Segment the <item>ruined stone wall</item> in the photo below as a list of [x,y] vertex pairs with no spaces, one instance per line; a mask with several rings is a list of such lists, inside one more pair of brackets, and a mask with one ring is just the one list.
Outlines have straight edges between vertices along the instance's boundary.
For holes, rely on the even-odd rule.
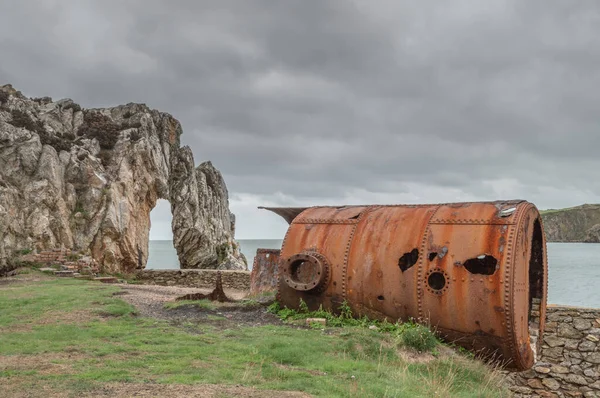
[[[137,271],[136,276],[137,280],[145,284],[151,284],[167,286],[177,286],[211,288],[215,288],[216,274],[220,271],[204,269],[184,269],[180,270],[149,270]],[[225,289],[250,290],[250,271],[242,271],[222,270],[221,273],[223,286]]]
[[541,355],[533,368],[525,372],[514,373],[507,375],[507,381],[516,397],[540,396],[545,397],[600,397],[600,309],[592,309],[549,305],[547,308],[545,332],[542,341],[537,343],[542,345]]

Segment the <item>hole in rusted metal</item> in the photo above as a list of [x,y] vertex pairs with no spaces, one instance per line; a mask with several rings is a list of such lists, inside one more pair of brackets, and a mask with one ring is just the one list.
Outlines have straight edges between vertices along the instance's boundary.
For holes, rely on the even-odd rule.
[[498,260],[492,256],[486,255],[481,255],[476,258],[470,259],[464,262],[464,266],[469,272],[473,274],[488,275],[492,275],[496,272]]
[[437,252],[430,252],[429,255],[429,261],[433,261],[437,256]]
[[412,267],[418,261],[419,253],[418,249],[414,248],[411,252],[408,252],[404,254],[400,258],[398,262],[398,265],[402,272],[403,272]]
[[444,275],[440,272],[434,272],[429,275],[428,280],[428,285],[434,290],[442,290],[446,284],[446,280]]
[[360,213],[354,216],[348,218],[350,219],[358,219],[360,215]]
[[382,295],[380,295],[376,298],[380,301],[383,301],[384,300],[384,296]]
[[291,278],[294,282],[306,284],[311,282],[315,279],[315,275],[320,273],[318,265],[311,261],[299,260],[295,260],[290,266],[290,270]]

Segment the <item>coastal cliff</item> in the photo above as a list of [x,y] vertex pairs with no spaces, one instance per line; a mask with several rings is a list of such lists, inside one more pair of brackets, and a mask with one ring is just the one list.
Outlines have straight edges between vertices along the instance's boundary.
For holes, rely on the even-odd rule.
[[181,124],[169,114],[150,109],[144,104],[130,104],[100,109],[86,109],[69,99],[54,101],[48,97],[32,99],[26,97],[9,85],[0,86],[0,266],[17,252],[27,250],[38,251],[62,246],[87,254],[97,261],[104,272],[128,272],[144,268],[147,260],[150,225],[150,212],[160,198],[170,200],[173,219],[174,244],[183,268],[248,269],[234,237],[234,218],[229,210],[227,189],[220,172],[207,161],[196,168],[190,147],[180,147]]
[[546,210],[541,212],[546,236],[548,241],[553,242],[583,242],[596,243],[600,242],[600,205],[596,204],[585,204],[580,206],[570,208],[555,210]]

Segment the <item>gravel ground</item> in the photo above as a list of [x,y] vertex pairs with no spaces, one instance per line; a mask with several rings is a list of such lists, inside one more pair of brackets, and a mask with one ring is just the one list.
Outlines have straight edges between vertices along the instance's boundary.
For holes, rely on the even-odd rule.
[[[210,324],[219,328],[226,329],[244,326],[258,326],[268,324],[283,324],[278,317],[266,312],[266,307],[262,305],[247,306],[241,301],[230,303],[214,303],[215,309],[202,308],[195,305],[186,305],[168,310],[164,307],[166,303],[174,302],[177,297],[192,293],[210,293],[212,289],[186,288],[182,287],[147,285],[115,284],[123,290],[116,293],[121,298],[136,307],[140,315],[168,321],[172,324],[198,332],[194,325],[205,324]],[[246,296],[247,292],[225,289],[226,296],[235,300],[242,300]]]

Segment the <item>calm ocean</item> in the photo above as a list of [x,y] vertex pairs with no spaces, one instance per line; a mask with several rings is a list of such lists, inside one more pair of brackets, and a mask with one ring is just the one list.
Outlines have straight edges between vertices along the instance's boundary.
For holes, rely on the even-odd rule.
[[[570,243],[548,243],[549,281],[548,303],[600,308],[600,248],[600,244]],[[176,253],[171,241],[150,241],[147,269],[178,269],[179,265]],[[242,251],[246,257],[250,268],[257,248],[267,248],[280,249],[282,240],[239,240]]]

